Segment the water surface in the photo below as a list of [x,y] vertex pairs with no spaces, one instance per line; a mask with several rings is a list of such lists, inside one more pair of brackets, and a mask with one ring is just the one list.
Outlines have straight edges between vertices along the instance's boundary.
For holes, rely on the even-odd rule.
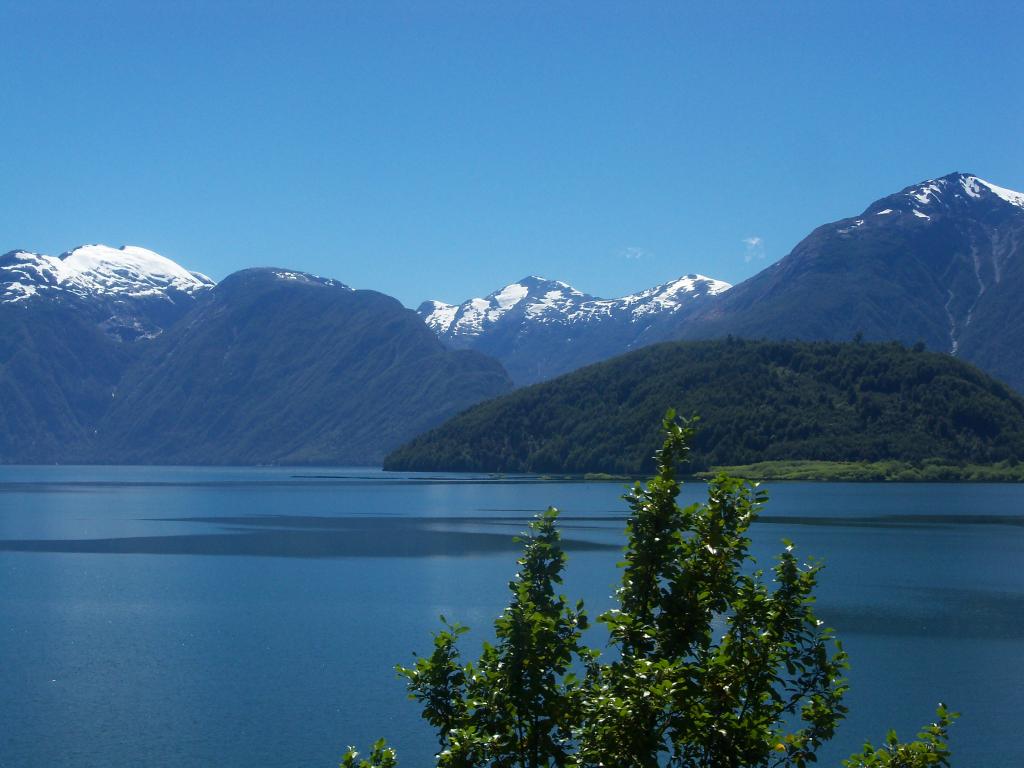
[[[472,656],[506,601],[518,546],[511,540],[531,515],[551,504],[561,507],[570,560],[565,593],[584,598],[592,616],[611,605],[625,511],[616,483],[559,483],[468,475],[396,475],[367,470],[80,467],[1,467],[0,489],[0,766],[218,765],[333,766],[346,745],[389,736],[406,766],[429,766],[435,743],[392,669],[428,647],[439,613],[474,627],[465,648]],[[755,555],[767,567],[783,536],[828,563],[820,585],[819,613],[841,636],[852,660],[850,716],[822,764],[836,764],[867,736],[879,741],[891,725],[910,737],[943,699],[963,713],[952,738],[956,766],[1024,765],[1013,714],[1024,704],[1024,488],[1009,485],[779,484],[769,487],[772,500],[753,532]],[[685,488],[687,501],[702,497],[700,483]]]

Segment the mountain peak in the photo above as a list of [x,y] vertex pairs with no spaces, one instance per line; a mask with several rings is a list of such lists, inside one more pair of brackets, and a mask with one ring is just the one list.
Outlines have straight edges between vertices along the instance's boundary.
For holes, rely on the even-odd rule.
[[124,245],[117,249],[100,243],[80,246],[60,255],[59,283],[77,283],[87,289],[102,293],[126,294],[132,296],[153,295],[171,289],[190,293],[196,290],[212,286],[213,280],[189,271],[170,259],[144,247]]
[[1024,321],[1020,300],[1024,277],[1024,194],[999,186],[972,173],[956,172],[908,186],[869,205],[863,214],[819,226],[780,261],[731,291],[713,311],[704,313],[686,332],[692,337],[732,334],[736,336],[767,335],[778,338],[848,339],[857,335],[874,340],[894,339],[960,355],[1019,387],[1024,380],[1024,364],[1018,351],[1024,341]]
[[121,340],[132,340],[142,337],[151,338],[159,334],[185,312],[198,296],[214,287],[214,281],[202,274],[189,271],[170,259],[148,249],[136,246],[111,247],[103,244],[90,244],[76,247],[56,257],[22,250],[10,252],[0,257],[0,304],[15,305],[26,309],[40,303],[70,301],[79,309],[95,316],[104,332]]
[[540,291],[555,290],[563,290],[571,292],[579,293],[574,287],[564,281],[554,280],[538,275],[528,275],[490,294],[489,297],[494,296],[510,289],[515,293],[525,289],[531,296]]
[[897,195],[889,197],[905,198],[918,210],[924,207],[936,209],[948,209],[955,206],[977,202],[993,202],[997,200],[1018,207],[1024,208],[1024,194],[1019,192],[1001,187],[970,173],[956,172],[944,176],[925,181],[907,188]]
[[217,286],[217,294],[224,295],[239,292],[245,293],[254,289],[260,291],[273,290],[283,287],[311,287],[319,289],[334,289],[349,292],[354,291],[351,287],[339,281],[300,271],[277,267],[250,267],[232,273],[223,279]]
[[278,280],[331,287],[340,287],[345,289],[352,290],[349,286],[335,279],[322,277],[314,274],[301,271],[278,268],[270,268],[269,271],[270,276]]
[[140,298],[165,296],[172,292],[191,294],[212,287],[214,282],[203,274],[188,271],[175,262],[150,250],[136,246],[112,247],[100,244],[78,246],[56,257],[25,251],[13,251],[0,258],[0,303],[12,303],[27,300],[38,295],[72,294],[81,298],[100,297]]

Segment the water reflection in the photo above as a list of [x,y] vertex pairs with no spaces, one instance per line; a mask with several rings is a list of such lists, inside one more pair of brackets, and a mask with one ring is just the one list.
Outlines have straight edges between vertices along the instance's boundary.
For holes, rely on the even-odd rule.
[[[521,514],[452,517],[252,515],[149,518],[137,520],[148,524],[179,523],[216,527],[218,531],[164,535],[0,540],[0,551],[117,554],[255,556],[313,558],[344,557],[457,557],[520,550],[513,536],[525,528],[530,518],[526,509],[487,510]],[[901,529],[929,528],[947,529],[959,526],[1024,526],[1024,516],[992,515],[915,514],[831,517],[816,515],[764,515],[755,522],[759,525]],[[580,551],[620,548],[621,533],[627,518],[623,515],[563,515],[560,521],[565,549]]]
[[[163,519],[163,522],[184,522],[217,526],[219,532],[164,535],[74,539],[13,539],[0,541],[0,551],[115,554],[255,556],[308,558],[369,557],[461,557],[521,550],[512,531],[488,532],[474,529],[481,526],[522,529],[527,521],[518,518],[319,517],[278,515]],[[617,549],[620,545],[613,541],[594,541],[567,536],[562,540],[566,550],[574,551]],[[564,528],[571,531],[573,523],[568,520]]]

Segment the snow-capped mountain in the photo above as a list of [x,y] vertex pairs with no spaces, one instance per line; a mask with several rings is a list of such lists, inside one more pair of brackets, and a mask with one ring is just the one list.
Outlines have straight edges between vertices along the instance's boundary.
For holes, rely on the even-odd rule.
[[480,336],[499,323],[512,318],[546,324],[576,325],[610,317],[620,317],[632,323],[641,323],[655,315],[677,311],[689,302],[702,296],[719,294],[732,287],[727,283],[700,275],[691,274],[644,291],[616,299],[600,299],[577,290],[567,283],[536,276],[529,276],[506,286],[483,298],[471,299],[458,306],[436,301],[423,302],[417,311],[431,329],[443,338],[470,337]]
[[216,285],[147,250],[90,246],[55,258],[17,251],[4,256],[0,331],[0,463],[374,463],[393,447],[481,400],[510,390],[512,383],[498,362],[477,353],[447,350],[413,312],[381,292],[352,289],[338,281],[288,269],[260,268],[237,271]]
[[859,215],[818,227],[786,257],[736,287],[674,329],[676,338],[708,338],[729,334],[751,337],[849,340],[858,334],[869,340],[897,340],[910,344],[922,341],[930,348],[964,357],[1017,388],[1024,389],[1024,221],[1024,195],[967,173],[956,173],[918,183],[872,203]]
[[188,271],[173,261],[145,248],[130,246],[115,248],[103,245],[84,245],[55,257],[21,250],[12,251],[0,256],[0,304],[19,305],[24,308],[43,302],[63,302],[94,314],[106,333],[124,340],[155,336],[191,307],[196,297],[214,286],[214,281],[201,273]]
[[471,348],[491,354],[501,360],[517,383],[523,384],[550,377],[644,344],[650,331],[668,318],[686,314],[706,298],[721,294],[731,286],[727,283],[700,275],[692,274],[638,293],[615,299],[602,299],[582,292],[563,282],[530,275],[483,298],[473,298],[457,306],[429,300],[420,305],[417,312],[443,342],[454,348]]
[[571,321],[581,306],[594,302],[594,297],[584,294],[566,283],[529,275],[518,282],[509,284],[483,298],[473,298],[459,305],[452,305],[437,301],[426,301],[416,310],[431,329],[441,337],[478,337],[508,316],[529,318],[538,322]]

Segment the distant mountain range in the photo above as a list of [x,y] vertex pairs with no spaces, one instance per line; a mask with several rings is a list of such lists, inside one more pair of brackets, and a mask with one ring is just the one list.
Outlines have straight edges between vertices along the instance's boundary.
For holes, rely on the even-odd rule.
[[512,385],[499,363],[477,353],[446,350],[414,313],[382,293],[354,290],[336,281],[287,270],[253,269],[233,274],[217,285],[145,249],[86,246],[55,258],[18,251],[0,257],[0,463],[376,464],[387,450],[478,401],[507,391]]
[[145,248],[88,245],[54,257],[18,250],[0,256],[0,462],[279,463],[372,464],[405,441],[479,401],[664,340],[736,337],[819,340],[895,340],[962,357],[1024,392],[1024,196],[969,174],[956,173],[912,186],[869,205],[861,214],[817,228],[782,260],[736,286],[694,273],[619,300],[596,298],[561,282],[531,276],[458,306],[426,301],[415,313],[388,296],[293,270],[246,269],[217,283]]
[[426,301],[417,312],[449,347],[481,350],[503,362],[516,384],[534,383],[648,344],[664,340],[720,338],[730,335],[751,338],[847,340],[860,334],[867,339],[925,343],[932,350],[952,353],[976,364],[1024,391],[1024,244],[1024,194],[1000,187],[971,174],[956,173],[914,185],[869,205],[861,214],[817,228],[782,260],[737,286],[697,275],[618,300],[598,300],[562,283],[534,277],[514,283],[482,299],[473,299],[456,306]]
[[665,324],[680,321],[696,312],[708,298],[721,294],[731,286],[727,283],[700,275],[692,274],[639,293],[612,300],[600,299],[581,292],[566,283],[530,276],[504,287],[484,298],[471,299],[458,306],[435,301],[424,302],[416,311],[445,344],[454,349],[473,349],[498,358],[518,385],[553,377],[661,338]]

